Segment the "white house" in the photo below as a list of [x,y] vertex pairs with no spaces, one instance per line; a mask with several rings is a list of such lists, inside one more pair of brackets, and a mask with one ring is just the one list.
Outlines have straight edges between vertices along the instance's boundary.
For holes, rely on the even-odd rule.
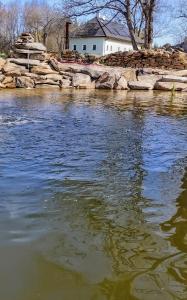
[[[111,22],[98,17],[95,17],[86,23],[82,26],[70,37],[70,41],[69,46],[70,50],[78,51],[79,53],[86,54],[84,53],[92,54],[96,56],[101,56],[116,52],[123,51],[128,51],[133,49],[130,37],[128,31],[125,26],[116,22]],[[137,38],[137,43],[140,48],[142,44],[142,41]]]

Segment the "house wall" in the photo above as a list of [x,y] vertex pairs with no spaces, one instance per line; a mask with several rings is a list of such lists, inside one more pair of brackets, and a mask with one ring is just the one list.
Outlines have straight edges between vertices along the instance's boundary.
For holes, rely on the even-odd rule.
[[106,39],[104,43],[104,55],[107,55],[108,54],[117,52],[122,51],[122,52],[125,51],[133,50],[133,48],[131,42],[125,41],[121,41],[110,39]]
[[[73,50],[73,46],[76,45],[76,50],[80,53],[84,54],[85,53],[93,54],[97,56],[102,56],[104,53],[104,46],[105,38],[103,37],[92,37],[90,38],[70,38],[70,50]],[[86,45],[86,50],[83,50],[83,45]],[[96,45],[96,50],[93,50],[93,45]]]
[[[121,41],[113,39],[111,39],[103,37],[90,37],[86,38],[70,38],[70,50],[74,50],[74,45],[76,45],[76,49],[78,52],[83,54],[86,53],[92,54],[97,56],[101,56],[121,51],[129,51],[133,49],[131,42],[125,41]],[[83,50],[83,45],[86,45],[86,50]],[[96,50],[93,50],[93,45],[96,45]]]

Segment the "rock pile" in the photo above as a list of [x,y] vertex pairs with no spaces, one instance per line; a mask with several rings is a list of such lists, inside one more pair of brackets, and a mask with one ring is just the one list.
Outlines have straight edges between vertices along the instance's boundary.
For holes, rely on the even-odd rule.
[[[99,65],[89,65],[72,63],[63,63],[58,61],[46,53],[46,49],[43,44],[34,42],[33,38],[29,33],[25,33],[15,42],[14,50],[11,58],[5,59],[0,59],[0,88],[44,88],[48,87],[53,88],[76,88],[124,90],[128,89],[135,90],[150,90],[155,89],[169,91],[187,91],[187,70],[178,71],[174,70],[152,69],[148,68],[140,72],[133,68],[114,67]],[[116,54],[110,57],[117,57],[122,54]]]
[[179,51],[167,51],[163,49],[159,49],[157,50],[144,50],[128,52],[121,52],[110,54],[101,58],[100,63],[110,66],[118,66],[136,68],[142,68],[149,67],[153,68],[176,69],[182,70],[187,68],[187,54],[183,52]]
[[17,63],[15,64],[26,66],[28,69],[34,65],[36,65],[40,64],[40,62],[44,61],[46,57],[46,48],[43,44],[35,42],[34,43],[34,39],[30,33],[23,33],[17,40],[15,43],[12,55],[12,60],[11,58],[10,62]]

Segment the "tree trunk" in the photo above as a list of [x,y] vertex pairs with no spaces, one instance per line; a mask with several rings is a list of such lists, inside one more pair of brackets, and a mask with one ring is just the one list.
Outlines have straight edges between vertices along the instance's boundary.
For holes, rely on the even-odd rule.
[[43,34],[43,43],[46,47],[47,37],[47,33],[45,31]]
[[149,22],[148,27],[148,49],[151,49],[152,48],[153,40],[153,27],[154,15],[154,11],[156,3],[155,4],[156,0],[150,0],[149,16],[148,19]]
[[126,10],[125,15],[124,13],[126,20],[127,24],[131,39],[132,45],[134,50],[138,50],[138,47],[135,34],[132,22],[131,13],[130,0],[126,0],[126,5],[125,3]]

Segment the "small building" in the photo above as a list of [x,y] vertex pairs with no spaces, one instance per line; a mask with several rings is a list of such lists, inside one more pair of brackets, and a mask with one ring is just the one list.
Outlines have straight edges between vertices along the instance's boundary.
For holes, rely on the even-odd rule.
[[[83,54],[88,53],[97,56],[103,56],[108,54],[117,52],[122,51],[128,51],[133,49],[129,33],[127,28],[123,25],[119,23],[105,20],[99,17],[95,17],[86,23],[77,30],[74,33],[70,38],[70,44],[69,46],[70,50],[78,51],[78,52]],[[141,39],[137,38],[137,42],[140,49],[143,43]]]
[[174,46],[176,48],[180,48],[184,50],[184,52],[186,52],[187,54],[187,37],[185,37],[184,41],[181,43]]

